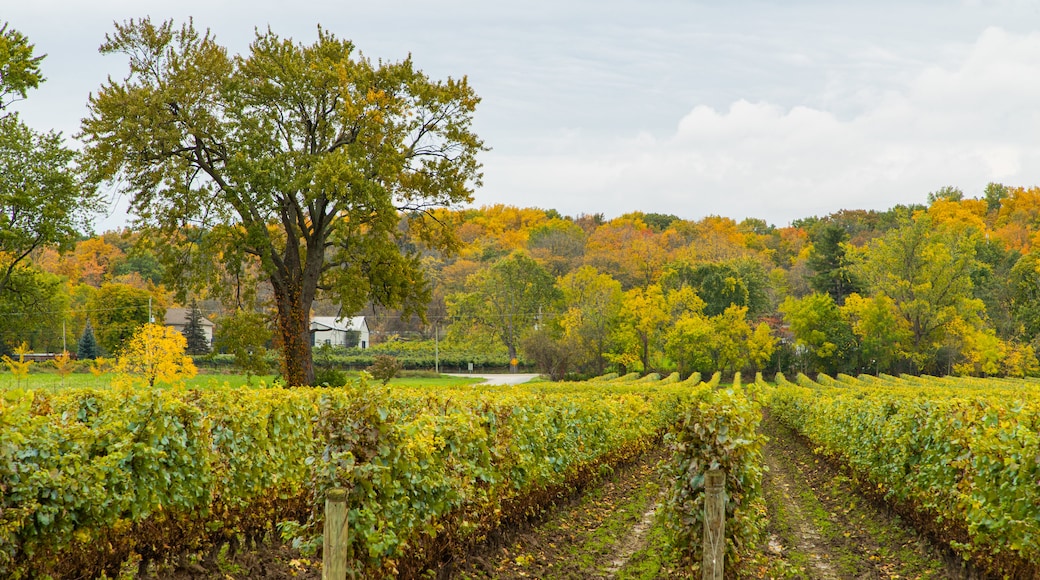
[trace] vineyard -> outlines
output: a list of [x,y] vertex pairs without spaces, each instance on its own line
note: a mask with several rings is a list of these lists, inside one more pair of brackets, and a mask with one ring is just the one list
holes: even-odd
[[633,459],[666,437],[675,451],[669,467],[675,482],[664,511],[688,558],[698,558],[689,541],[699,533],[698,503],[706,466],[721,466],[728,473],[729,558],[738,563],[760,529],[758,410],[739,387],[718,389],[718,380],[678,382],[675,375],[659,380],[618,379],[507,388],[387,389],[362,383],[340,389],[194,390],[71,389],[59,392],[5,390],[0,415],[0,485],[4,495],[0,521],[0,570],[4,577],[116,577],[129,561],[137,562],[137,573],[190,556],[208,566],[224,546],[254,545],[276,536],[303,547],[320,545],[321,515],[316,509],[331,486],[348,488],[351,564],[362,577],[416,576],[480,542],[489,531],[535,512],[614,465]]
[[776,389],[771,392],[771,411],[779,420],[806,436],[819,451],[849,468],[859,488],[887,502],[916,526],[978,569],[985,570],[998,577],[1035,578],[1040,574],[1040,451],[1037,397],[1040,384],[1030,380],[919,377],[819,376],[815,382],[801,374],[794,385],[778,374]]
[[[716,467],[726,473],[726,577],[859,577],[864,567],[835,572],[798,554],[800,540],[782,531],[785,512],[798,513],[798,493],[780,490],[809,477],[813,495],[843,497],[816,526],[864,545],[868,536],[852,536],[856,523],[848,512],[861,494],[898,512],[905,520],[975,569],[1010,578],[1035,577],[1040,561],[1040,478],[1036,402],[1040,383],[1022,380],[849,376],[764,380],[720,384],[718,373],[710,379],[629,375],[569,383],[543,382],[511,387],[382,387],[361,381],[340,389],[227,388],[5,390],[0,409],[0,573],[3,577],[110,578],[153,575],[192,563],[199,569],[215,569],[218,554],[278,544],[320,561],[324,496],[333,487],[347,488],[350,566],[357,577],[452,577],[452,569],[480,571],[466,560],[491,537],[558,508],[561,502],[643,456],[659,456],[662,462],[642,469],[662,484],[657,499],[643,497],[641,506],[657,504],[652,533],[682,574],[699,573],[704,522],[705,472]],[[932,556],[900,552],[886,556],[897,564],[922,557],[927,563],[884,573],[886,546],[876,545],[867,565],[884,577],[937,577]],[[793,469],[776,462],[791,441],[776,421],[805,438],[812,447]],[[826,480],[810,474],[813,452],[848,472],[851,479]],[[527,565],[526,556],[505,557],[505,568]]]

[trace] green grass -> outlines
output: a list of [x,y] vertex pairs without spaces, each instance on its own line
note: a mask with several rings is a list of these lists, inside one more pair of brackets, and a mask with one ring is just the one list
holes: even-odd
[[[109,388],[113,375],[109,373],[98,376],[88,373],[74,373],[67,376],[63,382],[60,376],[52,370],[36,368],[26,377],[19,382],[10,372],[0,372],[0,390],[8,390],[17,388],[56,391],[66,388]],[[243,374],[200,374],[184,382],[187,387],[202,389],[249,386],[256,388],[269,387],[280,384],[275,375],[252,376],[249,380]],[[447,388],[478,384],[479,380],[443,375],[437,376],[430,373],[430,376],[405,376],[396,378],[389,382],[389,386],[443,388]],[[360,375],[350,372],[349,379],[355,379]]]

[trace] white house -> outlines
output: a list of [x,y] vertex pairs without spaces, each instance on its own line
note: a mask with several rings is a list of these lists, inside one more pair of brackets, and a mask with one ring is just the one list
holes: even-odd
[[[190,309],[186,308],[168,308],[165,314],[164,325],[170,327],[179,332],[183,333],[188,321],[190,313]],[[200,325],[208,343],[212,345],[215,324],[204,317],[200,317]]]
[[325,317],[317,316],[311,318],[310,329],[312,347],[327,344],[334,346],[353,346],[349,332],[358,332],[358,338],[356,346],[364,349],[370,347],[370,331],[364,316],[358,316],[347,318]]

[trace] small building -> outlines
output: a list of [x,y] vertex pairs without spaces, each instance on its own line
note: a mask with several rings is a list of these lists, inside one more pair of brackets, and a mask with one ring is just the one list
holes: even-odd
[[[170,327],[183,334],[191,312],[189,308],[168,308],[165,314],[164,325]],[[203,316],[200,319],[200,324],[205,335],[208,344],[212,346],[215,324]]]
[[359,316],[344,318],[316,316],[312,317],[310,325],[311,342],[312,346],[330,345],[335,346],[367,348],[370,346],[370,331],[364,316]]

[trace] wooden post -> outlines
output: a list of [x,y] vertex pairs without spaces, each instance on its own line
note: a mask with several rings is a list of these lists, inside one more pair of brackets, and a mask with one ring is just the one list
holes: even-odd
[[707,471],[705,479],[705,507],[702,570],[702,580],[722,580],[724,568],[725,540],[725,473],[717,469]]
[[334,488],[329,490],[326,496],[323,553],[322,580],[345,580],[347,571],[348,530],[347,523],[346,490],[341,488]]

